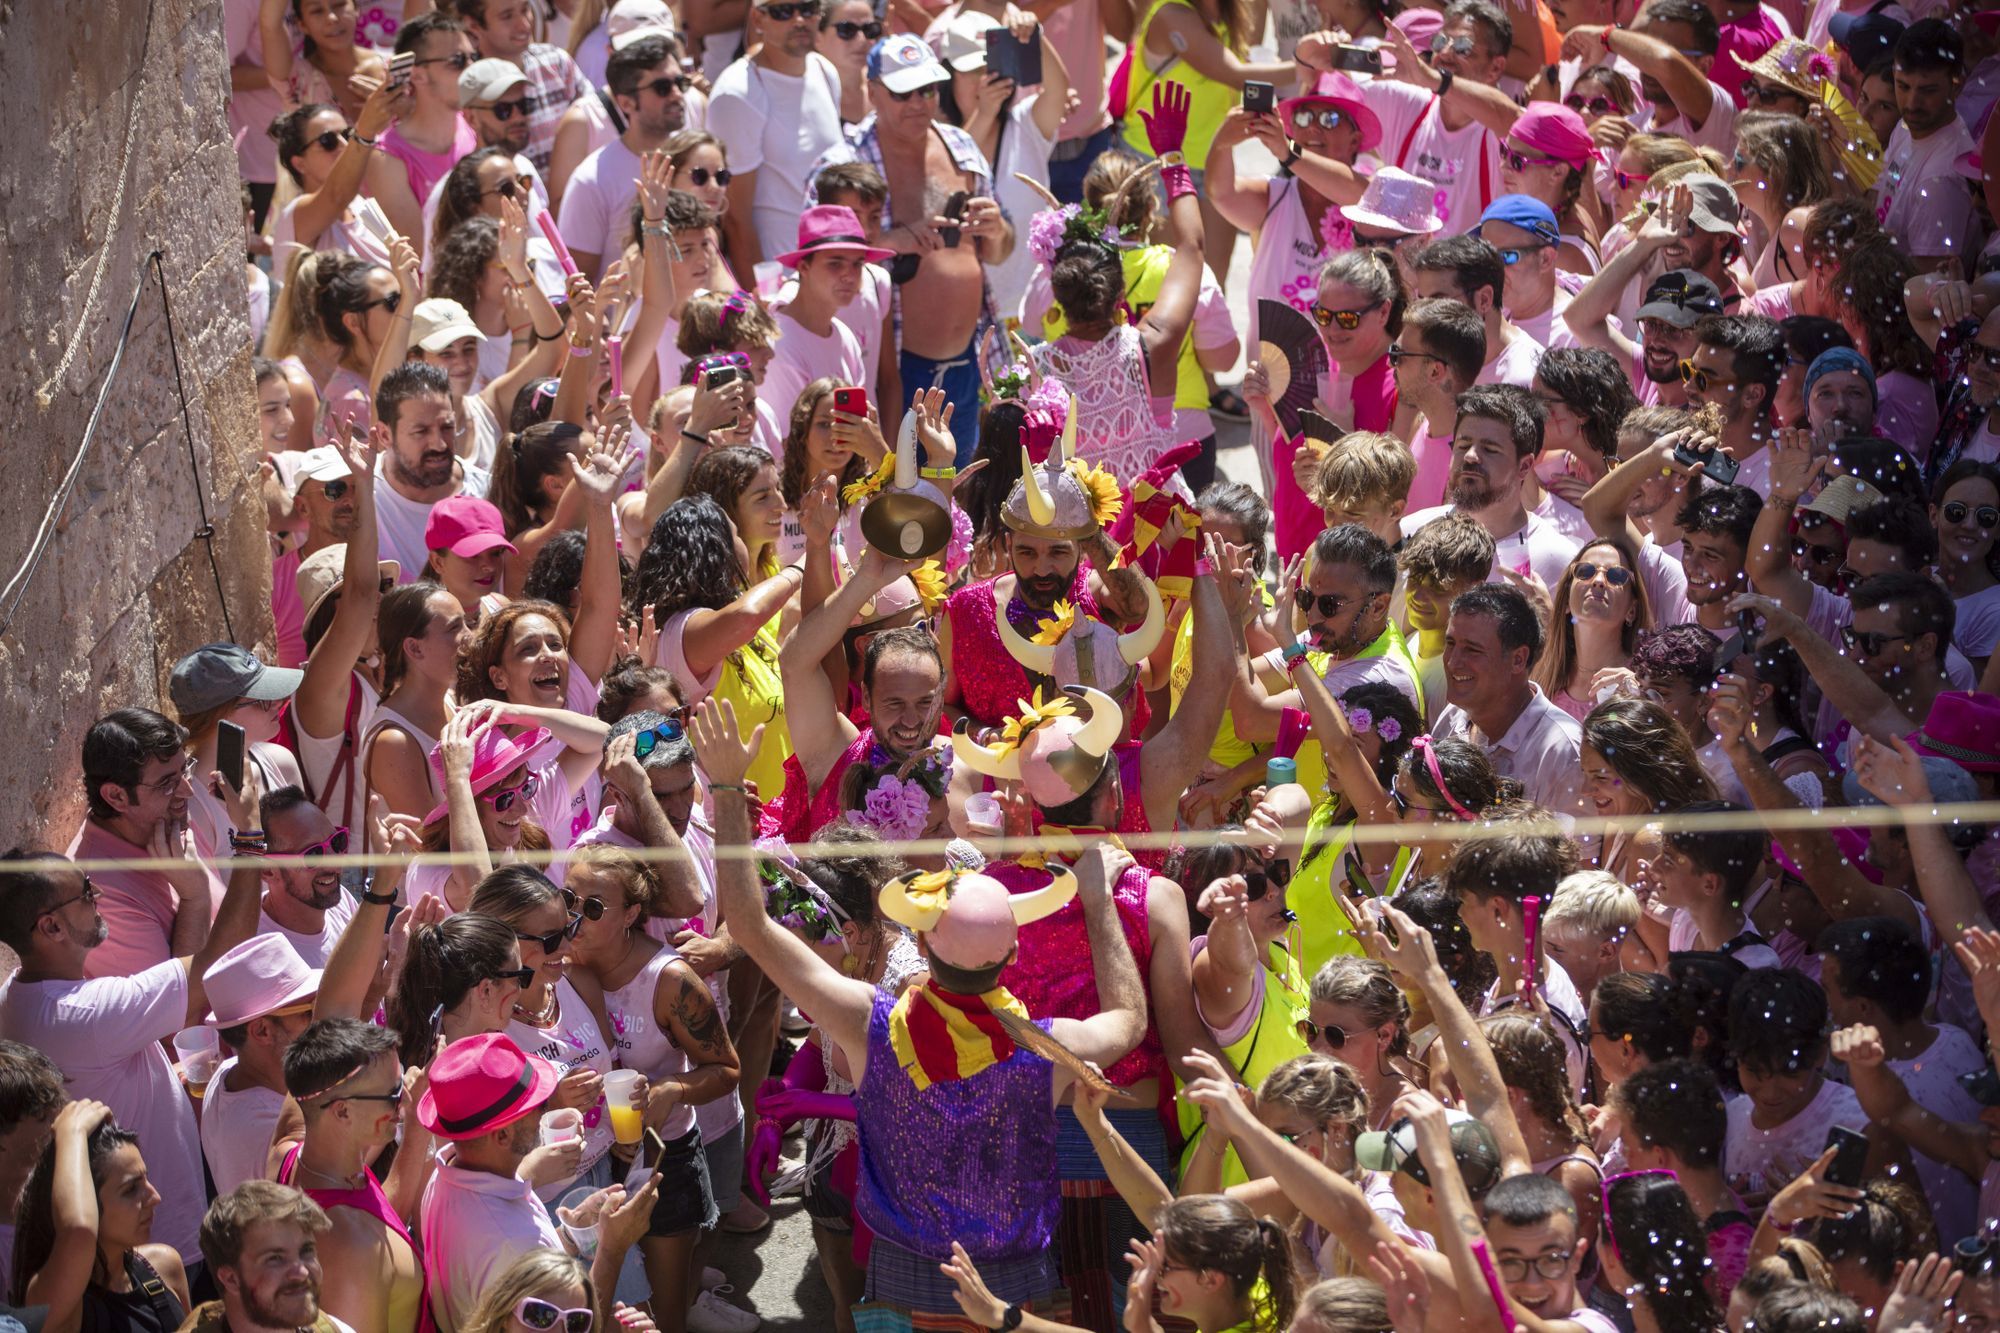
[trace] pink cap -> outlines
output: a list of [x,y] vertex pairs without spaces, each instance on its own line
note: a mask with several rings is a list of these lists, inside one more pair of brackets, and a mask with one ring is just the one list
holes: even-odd
[[308,966],[285,935],[270,933],[258,935],[234,947],[213,962],[201,978],[211,1009],[202,1022],[219,1030],[235,1027],[314,997],[320,985],[321,972]]
[[1516,120],[1507,137],[1546,156],[1556,158],[1579,170],[1601,157],[1581,116],[1563,104],[1543,101],[1531,103]]
[[979,873],[957,877],[952,886],[948,907],[926,936],[932,954],[949,964],[972,972],[1005,961],[1015,945],[1018,930],[1008,890],[998,881]]
[[462,558],[470,558],[496,548],[503,548],[511,553],[517,550],[506,537],[502,517],[497,508],[487,500],[456,494],[435,504],[428,515],[424,534],[426,549],[433,552],[446,551]]

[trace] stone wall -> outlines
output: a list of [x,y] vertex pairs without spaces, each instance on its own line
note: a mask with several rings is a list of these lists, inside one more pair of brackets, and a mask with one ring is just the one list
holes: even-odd
[[[228,75],[220,0],[0,0],[0,226],[0,344],[11,351],[0,386],[0,583],[19,569],[84,432],[147,254],[162,249],[199,472],[228,608],[239,642],[269,644],[269,576],[257,479],[241,206],[225,105]],[[0,642],[0,736],[11,761],[0,765],[0,846],[38,838],[65,844],[82,816],[79,743],[92,718],[117,705],[161,706],[172,661],[196,645],[225,637],[216,584],[201,540],[196,493],[157,281],[144,293],[118,380],[59,528]]]

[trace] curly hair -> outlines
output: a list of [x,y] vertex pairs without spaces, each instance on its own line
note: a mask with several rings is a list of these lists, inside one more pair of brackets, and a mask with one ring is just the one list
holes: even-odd
[[734,601],[748,587],[748,579],[736,555],[732,523],[718,502],[706,495],[686,495],[656,518],[632,579],[632,607],[635,617],[643,607],[653,607],[658,625],[683,610],[695,608],[720,609]]
[[1478,1020],[1506,1085],[1523,1093],[1532,1112],[1550,1129],[1567,1136],[1572,1146],[1588,1143],[1589,1137],[1568,1078],[1564,1044],[1548,1021],[1536,1014],[1520,1011],[1505,1011]]
[[1552,348],[1545,352],[1536,369],[1536,376],[1582,420],[1582,432],[1589,445],[1609,464],[1617,458],[1617,437],[1621,423],[1639,404],[1628,376],[1609,353],[1597,348]]
[[690,360],[719,352],[740,351],[752,347],[771,347],[779,336],[776,321],[764,304],[753,297],[732,301],[740,292],[727,295],[705,292],[689,297],[683,308],[676,343],[678,350]]
[[434,220],[431,244],[434,249],[442,249],[447,239],[461,223],[482,215],[484,195],[479,183],[479,168],[494,157],[506,160],[511,166],[513,155],[501,146],[479,148],[457,161],[445,178]]
[[[780,488],[788,508],[797,509],[814,480],[806,475],[809,458],[809,438],[814,418],[823,402],[827,401],[843,382],[832,377],[822,377],[806,383],[792,407],[787,434],[783,443],[780,470]],[[846,505],[839,492],[869,472],[868,463],[858,454],[853,454],[843,467],[836,481],[836,502],[844,513]]]
[[1661,705],[1645,698],[1616,697],[1596,706],[1585,719],[1582,729],[1582,745],[1602,757],[1625,785],[1639,793],[1656,813],[1677,810],[1696,802],[1717,800],[1717,791],[1686,732]]
[[1681,679],[1698,691],[1704,691],[1716,680],[1717,668],[1714,657],[1718,642],[1715,636],[1698,624],[1684,623],[1665,627],[1643,636],[1631,655],[1630,668],[1642,681]]
[[491,679],[491,670],[499,665],[519,623],[530,616],[543,616],[554,625],[566,645],[570,641],[571,625],[566,613],[552,602],[521,600],[512,602],[482,619],[473,634],[472,641],[461,653],[455,687],[455,696],[459,706],[482,699],[498,699],[502,695]]
[[1120,252],[1094,239],[1076,239],[1065,242],[1058,252],[1050,274],[1051,293],[1070,327],[1112,321],[1125,294],[1125,279]]
[[501,513],[505,531],[510,538],[539,522],[539,511],[551,506],[542,496],[547,477],[563,474],[568,459],[573,459],[581,446],[583,428],[565,421],[553,421],[532,426],[510,437],[496,452],[488,498]]
[[1594,549],[1607,548],[1618,552],[1622,565],[1634,575],[1625,584],[1636,614],[1621,626],[1619,652],[1629,658],[1641,636],[1653,628],[1653,612],[1643,578],[1638,576],[1638,559],[1622,536],[1596,538],[1585,544],[1569,562],[1552,596],[1555,621],[1545,652],[1530,676],[1550,698],[1566,687],[1576,664],[1576,625],[1568,609],[1578,567]]
[[800,861],[800,867],[857,926],[874,926],[880,919],[878,896],[881,886],[905,873],[908,867],[901,857],[887,850],[874,831],[834,821],[814,835],[821,854]]
[[1914,272],[1909,258],[1897,243],[1884,235],[1859,241],[1843,255],[1836,268],[1834,284],[1841,304],[1851,317],[1850,331],[1858,330],[1866,339],[1864,351],[1878,375],[1900,370],[1922,378],[1931,374],[1932,352],[1909,323],[1903,299],[1904,287]]
[[499,252],[499,224],[494,218],[476,215],[460,223],[435,248],[427,288],[427,295],[455,300],[469,312],[477,310],[479,289],[485,274]]
[[1367,1128],[1370,1109],[1368,1094],[1351,1068],[1338,1059],[1314,1051],[1291,1058],[1270,1071],[1257,1093],[1261,1104],[1278,1104],[1295,1110],[1321,1129],[1342,1128],[1350,1140]]

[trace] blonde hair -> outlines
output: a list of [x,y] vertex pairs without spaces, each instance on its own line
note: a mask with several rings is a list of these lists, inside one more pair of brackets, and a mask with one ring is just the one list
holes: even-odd
[[287,264],[282,279],[283,286],[280,298],[271,311],[264,336],[264,355],[273,360],[281,360],[296,353],[306,341],[324,337],[316,312],[321,281],[319,274],[322,258],[337,259],[336,253],[300,249],[294,252]]
[[1280,1103],[1300,1113],[1319,1127],[1341,1126],[1356,1134],[1366,1127],[1370,1102],[1354,1071],[1339,1059],[1312,1051],[1285,1061],[1268,1074],[1258,1092],[1259,1101]]
[[1386,1050],[1389,1056],[1407,1055],[1410,1005],[1386,965],[1376,960],[1349,956],[1336,956],[1320,967],[1309,983],[1310,1002],[1354,1007],[1371,1028],[1394,1022],[1398,1031]]
[[1642,911],[1636,893],[1615,876],[1603,870],[1579,870],[1559,882],[1542,919],[1545,931],[1562,933],[1566,938],[1583,937],[1603,941],[1621,938],[1635,928]]
[[1378,503],[1391,503],[1407,496],[1416,476],[1416,462],[1408,444],[1386,433],[1357,431],[1347,434],[1334,443],[1320,463],[1312,488],[1315,503],[1354,510]]
[[511,1265],[485,1288],[479,1303],[469,1318],[460,1324],[459,1333],[507,1333],[514,1310],[524,1298],[534,1297],[546,1299],[550,1293],[575,1286],[584,1290],[586,1305],[595,1305],[588,1267],[575,1257],[554,1249],[541,1248],[529,1251]]
[[639,923],[660,916],[662,888],[659,878],[651,864],[639,860],[623,849],[603,844],[593,844],[577,848],[567,855],[571,871],[581,865],[587,865],[618,881],[625,905],[639,907]]

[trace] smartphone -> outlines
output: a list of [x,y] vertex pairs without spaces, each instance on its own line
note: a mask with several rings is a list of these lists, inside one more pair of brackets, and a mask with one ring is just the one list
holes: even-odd
[[741,367],[730,365],[712,368],[705,372],[703,378],[703,386],[712,391],[721,388],[743,377],[744,373]]
[[1275,88],[1272,83],[1250,80],[1243,84],[1242,106],[1246,111],[1254,113],[1266,113],[1273,112],[1276,105]]
[[640,1155],[640,1165],[648,1170],[657,1171],[660,1162],[665,1156],[666,1148],[663,1140],[655,1128],[648,1126],[644,1132]]
[[[952,194],[947,202],[943,211],[943,217],[955,220],[961,218],[969,201],[969,194],[963,190]],[[938,229],[944,247],[956,248],[961,242],[961,230],[954,226]]]
[[1960,1084],[1974,1100],[1984,1107],[2000,1106],[2000,1072],[1989,1066],[1983,1069],[1958,1075]]
[[1859,1189],[1862,1185],[1869,1145],[1866,1135],[1837,1125],[1829,1130],[1825,1146],[1839,1149],[1823,1177],[1826,1182]]
[[623,337],[613,333],[604,340],[608,356],[611,395],[615,398],[623,393]]
[[243,782],[246,747],[246,736],[243,727],[224,720],[218,727],[217,767],[232,790],[240,789]]
[[1698,463],[1704,465],[1704,477],[1720,485],[1733,485],[1740,468],[1738,461],[1718,448],[1700,450],[1685,441],[1675,447],[1673,456],[1676,463],[1684,467],[1691,467]]
[[1040,85],[1043,81],[1042,56],[1039,36],[1025,41],[1017,39],[1006,28],[993,28],[986,31],[987,63],[986,70],[989,75],[1009,79],[1019,88]]
[[414,52],[404,52],[392,56],[388,63],[387,80],[390,86],[400,88],[405,86],[409,83],[416,59]]
[[836,410],[852,416],[866,418],[868,410],[868,397],[865,388],[857,387],[837,387],[833,393],[833,404]]
[[1384,66],[1379,48],[1351,45],[1342,45],[1337,48],[1333,66],[1337,71],[1380,75]]

